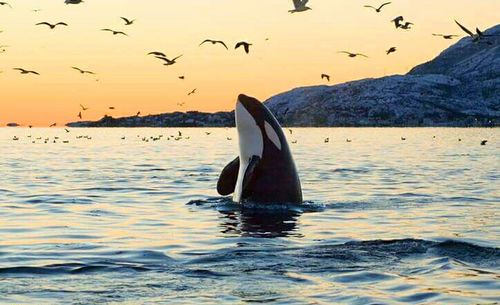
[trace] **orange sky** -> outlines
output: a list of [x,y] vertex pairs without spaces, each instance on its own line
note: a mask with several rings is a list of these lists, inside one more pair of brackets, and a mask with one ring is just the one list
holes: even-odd
[[[264,100],[272,95],[300,86],[325,84],[320,78],[321,72],[332,75],[332,84],[351,80],[406,72],[415,65],[430,59],[454,42],[434,37],[430,33],[462,34],[453,21],[454,17],[470,28],[487,28],[499,23],[500,0],[395,0],[379,14],[362,6],[366,4],[377,5],[384,1],[336,0],[310,0],[311,11],[292,15],[287,12],[292,6],[292,0],[186,0],[182,1],[88,0],[79,5],[65,5],[63,0],[7,0],[14,8],[0,7],[0,45],[9,45],[5,53],[0,53],[0,110],[0,127],[10,122],[43,126],[56,122],[60,125],[76,120],[80,103],[91,108],[83,114],[86,120],[100,119],[105,113],[115,116],[133,115],[140,110],[142,114],[192,110],[213,111],[232,109],[237,94],[246,93]],[[166,67],[153,57],[145,55],[150,51],[163,51],[170,57],[184,54],[174,66]],[[396,30],[389,21],[399,15],[416,24],[412,31]],[[219,46],[197,46],[205,38],[222,39],[230,46],[229,52]],[[242,50],[233,50],[235,43],[244,39],[254,44],[249,56]],[[348,50],[367,54],[370,58],[349,59],[337,51]],[[70,27],[60,27],[53,30],[35,24],[42,21],[68,23]],[[13,67],[37,70],[42,76],[20,75]],[[76,66],[97,72],[97,76],[79,75],[70,66]],[[127,32],[130,37],[114,36],[99,29],[110,28]],[[125,26],[119,16],[138,19],[134,25]],[[384,51],[393,45],[399,48],[397,53],[386,56]],[[196,87],[198,93],[187,98],[187,93]],[[179,80],[178,75],[185,75],[186,80]],[[115,111],[107,110],[109,106],[117,107]],[[177,102],[186,102],[184,106],[178,106]]]

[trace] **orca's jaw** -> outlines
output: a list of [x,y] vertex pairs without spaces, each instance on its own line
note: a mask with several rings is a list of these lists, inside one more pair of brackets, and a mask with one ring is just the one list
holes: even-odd
[[254,156],[262,157],[264,148],[264,144],[263,133],[257,122],[257,120],[244,105],[240,100],[237,101],[235,115],[236,123],[239,139],[239,149],[240,165],[237,182],[233,196],[233,201],[240,202],[243,191],[242,186],[245,173],[251,159]]

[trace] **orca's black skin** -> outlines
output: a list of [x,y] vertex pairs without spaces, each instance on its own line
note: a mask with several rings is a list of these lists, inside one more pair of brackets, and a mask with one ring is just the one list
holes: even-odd
[[[298,204],[302,203],[302,194],[300,181],[296,169],[287,141],[279,123],[273,115],[265,105],[255,99],[244,95],[239,95],[238,100],[252,116],[259,128],[263,139],[263,150],[262,157],[256,156],[252,157],[244,175],[243,186],[240,202],[247,202],[268,204],[273,203],[287,203]],[[219,194],[226,195],[233,193],[237,182],[239,168],[240,164],[238,157],[225,167],[220,176],[217,187]],[[276,146],[267,135],[265,128],[265,121],[269,124],[275,132],[278,137],[281,144],[281,150]]]

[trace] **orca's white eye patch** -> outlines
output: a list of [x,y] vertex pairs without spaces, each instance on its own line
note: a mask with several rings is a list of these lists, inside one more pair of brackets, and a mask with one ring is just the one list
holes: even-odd
[[280,151],[282,147],[281,142],[278,135],[272,126],[266,121],[264,123],[265,131],[267,135],[267,136],[276,147],[277,147]]

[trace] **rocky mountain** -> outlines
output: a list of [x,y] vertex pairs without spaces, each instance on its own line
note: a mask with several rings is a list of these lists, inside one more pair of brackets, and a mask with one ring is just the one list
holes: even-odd
[[[500,118],[500,24],[484,32],[489,36],[477,43],[467,36],[432,60],[414,68],[407,75],[397,75],[373,79],[367,79],[331,86],[316,86],[299,88],[274,96],[265,102],[281,123],[287,126],[470,126],[497,126]],[[234,112],[221,112],[213,114],[195,112],[177,113],[143,117],[134,117],[117,119],[106,117],[96,122],[69,123],[68,126],[99,127],[106,126],[173,126],[234,126]]]

